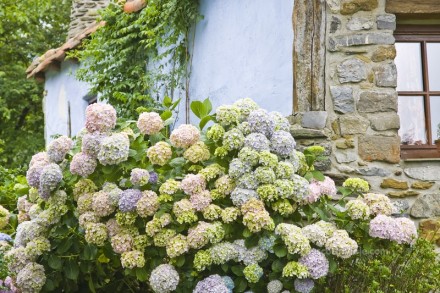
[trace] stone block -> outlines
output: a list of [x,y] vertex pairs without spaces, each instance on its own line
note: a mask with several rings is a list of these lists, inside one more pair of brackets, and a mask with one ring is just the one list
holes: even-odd
[[389,64],[384,64],[376,66],[373,69],[375,77],[375,82],[378,87],[396,87],[397,85],[397,69],[395,64],[393,63],[387,63]]
[[325,111],[308,111],[310,112],[305,112],[303,113],[302,122],[302,127],[306,128],[317,129],[321,129],[325,128],[328,115],[329,114]]
[[340,117],[339,118],[339,124],[341,135],[343,135],[364,134],[366,131],[369,125],[369,121],[361,116],[355,115],[344,115]]
[[396,28],[396,16],[393,14],[386,14],[382,15],[378,15],[377,18],[377,27],[378,29],[393,30],[393,32]]
[[366,161],[383,161],[391,163],[398,163],[400,160],[400,138],[397,136],[388,137],[371,135],[366,135],[359,138],[358,142],[358,146],[359,154],[362,159]]
[[352,31],[369,30],[373,28],[374,24],[374,23],[370,18],[358,17],[353,17],[347,24],[347,29]]
[[298,128],[294,128],[292,127],[290,131],[292,135],[295,139],[300,138],[328,138],[328,135],[322,130],[310,129]]
[[330,9],[331,12],[334,13],[339,13],[341,4],[341,0],[326,0],[327,4]]
[[404,173],[409,177],[415,179],[423,181],[439,181],[440,179],[440,166],[433,166],[428,165],[426,166],[414,167],[406,168],[404,169]]
[[379,131],[392,130],[396,130],[400,128],[400,119],[396,112],[392,112],[390,113],[381,113],[370,115],[369,114],[369,119],[371,123],[371,128],[374,130]]
[[336,151],[335,154],[336,161],[339,163],[348,163],[356,161],[358,157],[357,153],[353,150],[347,150],[343,151]]
[[340,13],[344,15],[354,14],[355,13],[359,11],[371,11],[377,8],[378,6],[378,0],[344,0],[341,4],[341,8]]
[[403,198],[415,196],[418,196],[420,193],[416,191],[411,190],[408,190],[404,191],[397,191],[389,192],[386,194],[390,197],[397,198]]
[[339,50],[343,47],[348,47],[366,45],[392,45],[395,43],[395,39],[393,35],[388,33],[370,32],[366,32],[364,33],[360,33],[330,37],[328,39],[328,45],[327,47],[329,51],[334,52]]
[[380,186],[382,188],[389,188],[405,190],[409,189],[408,182],[404,181],[396,180],[391,178],[387,178],[383,180]]
[[420,237],[421,237],[440,246],[440,218],[432,218],[420,221],[419,227],[420,231]]
[[354,142],[354,140],[350,138],[351,139],[347,139],[341,140],[336,142],[335,145],[337,149],[351,149],[355,147]]
[[415,217],[416,218],[425,218],[436,217],[440,216],[440,194],[438,193],[436,194],[425,194],[416,199],[414,203],[411,208],[411,216]]
[[395,46],[379,46],[373,53],[371,59],[372,61],[377,62],[381,62],[387,60],[394,60],[396,56],[396,51]]
[[330,89],[331,94],[333,99],[333,103],[334,111],[338,113],[342,113],[342,114],[354,112],[355,108],[353,94],[353,90],[351,87],[345,86],[331,86]]
[[391,173],[391,172],[385,169],[376,167],[372,167],[370,168],[364,168],[358,169],[357,168],[356,173],[363,176],[374,176],[385,177],[390,175]]
[[409,204],[407,200],[397,200],[392,202],[392,215],[397,216],[405,214],[407,214],[407,213],[409,209]]
[[419,189],[424,190],[429,189],[435,184],[434,182],[424,181],[417,181],[413,183],[412,182],[411,188],[415,189]]
[[389,112],[397,112],[397,92],[391,92],[377,91],[374,90],[370,91],[360,92],[360,98],[357,104],[357,108],[359,112],[364,113]]
[[365,62],[362,61],[356,58],[352,58],[344,61],[337,66],[337,71],[340,83],[359,82],[363,80],[366,80],[367,76],[367,71]]
[[338,186],[342,186],[343,182],[350,177],[347,175],[337,173],[333,173],[327,172],[323,174],[329,177],[333,180],[334,180],[336,185]]

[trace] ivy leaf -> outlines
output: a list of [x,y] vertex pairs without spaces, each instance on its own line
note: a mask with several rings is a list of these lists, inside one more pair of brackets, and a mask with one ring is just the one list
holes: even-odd
[[277,257],[281,258],[286,256],[287,254],[287,250],[283,244],[278,244],[274,246],[274,252]]
[[64,271],[67,278],[73,280],[77,280],[79,273],[79,269],[78,265],[75,261],[71,260],[70,260],[66,263]]

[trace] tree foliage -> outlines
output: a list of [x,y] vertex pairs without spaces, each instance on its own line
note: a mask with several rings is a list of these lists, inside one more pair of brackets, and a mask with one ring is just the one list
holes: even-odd
[[26,79],[25,70],[34,58],[42,54],[49,49],[57,47],[65,41],[70,14],[71,0],[1,0],[0,5],[0,155],[0,164],[9,167],[17,167],[24,166],[32,154],[44,146],[44,138],[43,134],[44,118],[42,109],[43,85],[33,80]]

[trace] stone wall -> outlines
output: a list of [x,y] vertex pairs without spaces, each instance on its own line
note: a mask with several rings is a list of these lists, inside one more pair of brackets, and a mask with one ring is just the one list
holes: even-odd
[[71,20],[68,33],[68,39],[74,37],[80,33],[89,26],[97,19],[98,15],[98,10],[104,8],[109,4],[110,0],[73,0],[72,3],[71,16]]
[[393,33],[396,26],[396,16],[385,12],[385,0],[327,0],[325,12],[326,21],[325,76],[325,111],[304,111],[292,117],[292,131],[301,148],[314,144],[324,145],[330,158],[327,162],[321,162],[317,167],[340,183],[348,177],[361,177],[370,183],[372,191],[386,194],[394,200],[396,216],[410,216],[419,223],[423,233],[436,237],[440,246],[440,161],[403,161],[400,157],[399,118],[397,114],[397,71],[393,60],[396,55]]

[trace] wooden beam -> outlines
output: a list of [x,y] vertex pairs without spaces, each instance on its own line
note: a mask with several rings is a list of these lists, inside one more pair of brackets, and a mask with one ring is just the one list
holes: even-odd
[[440,13],[440,0],[387,0],[386,5],[386,12],[390,13],[399,14],[427,14]]
[[322,0],[311,0],[309,1],[295,1],[293,16],[294,42],[293,58],[294,80],[294,112],[316,111],[325,110],[325,88],[324,84],[325,56],[325,42],[326,22],[325,15],[326,3]]

